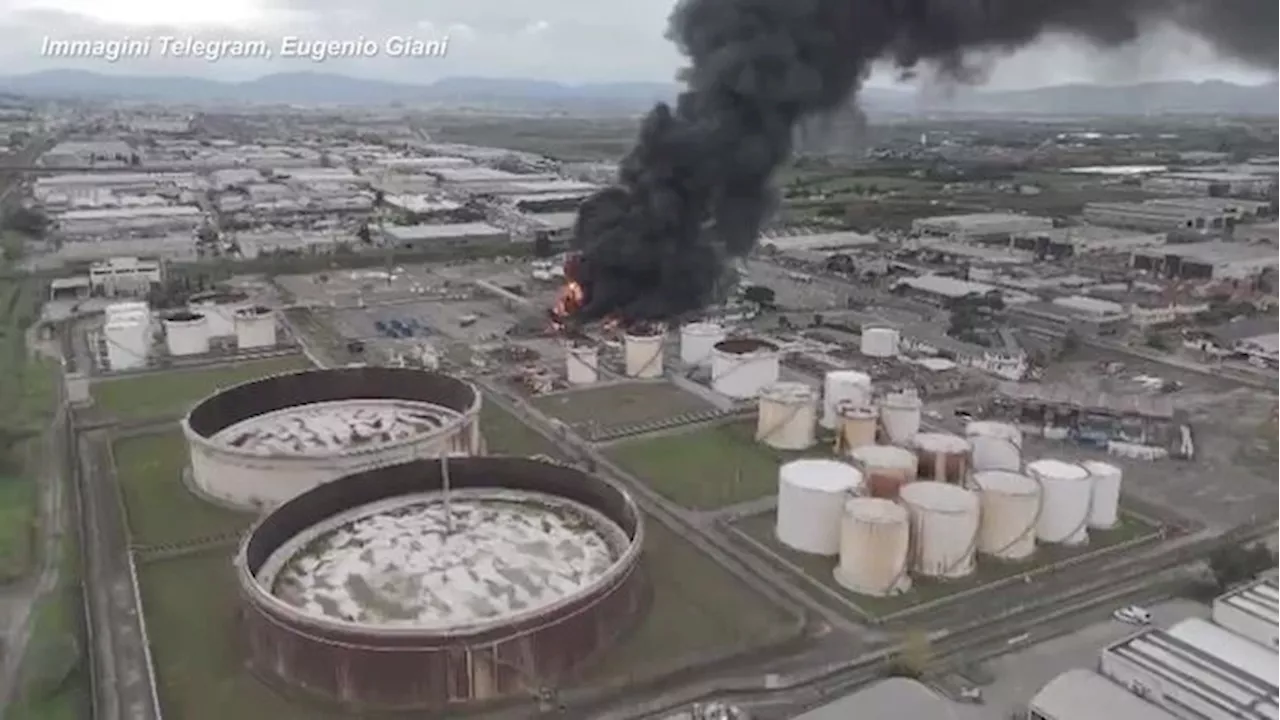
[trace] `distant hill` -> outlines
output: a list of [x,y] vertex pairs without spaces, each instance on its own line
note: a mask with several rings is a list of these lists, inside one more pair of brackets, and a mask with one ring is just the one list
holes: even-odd
[[[569,84],[518,78],[451,77],[426,85],[362,79],[337,74],[310,72],[272,74],[247,82],[226,82],[201,78],[111,75],[75,70],[54,70],[21,75],[0,76],[0,92],[36,97],[123,98],[187,104],[234,103],[312,105],[352,105],[425,104],[573,112],[641,112],[657,101],[674,99],[679,90],[678,84],[657,82]],[[1020,91],[990,91],[962,88],[943,99],[923,99],[913,91],[870,88],[862,93],[862,106],[871,113],[939,111],[1060,115],[1135,115],[1167,113],[1275,115],[1280,96],[1277,83],[1249,87],[1214,81],[1149,83],[1129,86],[1067,85]]]

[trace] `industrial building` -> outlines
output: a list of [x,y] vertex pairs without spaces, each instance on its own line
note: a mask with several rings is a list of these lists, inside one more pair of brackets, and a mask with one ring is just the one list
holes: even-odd
[[807,251],[834,251],[874,245],[878,242],[874,236],[850,231],[831,232],[810,230],[804,231],[771,231],[761,237],[758,243],[762,249],[780,252]]
[[1051,257],[1068,257],[1094,254],[1117,253],[1127,253],[1139,248],[1156,247],[1164,244],[1168,236],[1164,233],[1153,233],[1090,225],[1082,225],[1070,227],[1021,233],[1012,236],[1007,247],[1013,250],[1038,256]]
[[178,231],[194,231],[205,218],[203,211],[195,205],[152,205],[148,206],[72,210],[56,215],[54,219],[56,233],[71,238],[84,237],[98,237],[116,235],[155,235]]
[[1280,611],[1277,600],[1277,578],[1273,574],[1223,594],[1214,600],[1212,611],[1213,622],[1231,632],[1275,652],[1280,646],[1278,631],[1280,624]]
[[1219,242],[1201,242],[1138,250],[1133,253],[1131,263],[1132,268],[1168,278],[1205,281],[1214,280],[1248,280],[1276,270],[1280,265],[1280,256],[1274,246],[1254,244]]
[[1142,184],[1143,188],[1151,191],[1204,196],[1217,195],[1234,195],[1262,198],[1275,191],[1277,184],[1273,164],[1270,175],[1255,173],[1214,171],[1170,172],[1144,179]]
[[1052,219],[1048,218],[1002,213],[980,213],[974,214],[930,217],[912,220],[911,233],[919,237],[941,238],[962,242],[993,242],[1007,239],[1013,235],[1052,229],[1054,225]]
[[191,453],[191,484],[195,490],[222,503],[244,508],[270,507],[335,478],[355,472],[442,453],[480,454],[484,451],[479,424],[481,396],[470,383],[443,375],[411,369],[383,367],[351,367],[283,374],[238,385],[218,392],[196,405],[181,423]]
[[1054,298],[1051,302],[1036,302],[1018,305],[1011,308],[1011,315],[1032,325],[1046,326],[1056,330],[1073,330],[1092,334],[1109,335],[1118,333],[1130,319],[1130,312],[1124,305],[1107,300],[1078,295]]
[[1200,198],[1172,198],[1148,200],[1143,204],[1155,206],[1183,208],[1215,213],[1220,212],[1230,218],[1239,222],[1245,222],[1272,214],[1272,206],[1270,202],[1235,198],[1213,197],[1204,197]]
[[238,249],[240,257],[247,259],[276,255],[322,255],[334,253],[343,242],[343,236],[333,232],[324,232],[304,230],[277,229],[264,231],[236,233],[233,237],[235,245]]
[[89,269],[89,284],[91,294],[110,297],[129,296],[145,296],[152,288],[161,284],[164,279],[164,263],[158,260],[133,257],[114,257],[103,261],[93,263]]
[[1155,232],[1184,231],[1211,232],[1223,230],[1227,224],[1228,215],[1224,210],[1193,207],[1178,203],[1172,205],[1132,202],[1091,202],[1084,205],[1082,216],[1086,222],[1098,225]]
[[260,677],[344,706],[365,709],[446,711],[475,702],[507,698],[523,701],[557,684],[628,631],[644,606],[648,589],[639,568],[644,534],[641,513],[627,492],[609,481],[565,466],[527,458],[470,458],[413,461],[340,477],[283,503],[265,516],[243,540],[235,561],[250,665]]
[[[951,702],[917,680],[896,677],[884,679],[837,700],[799,715],[794,720],[892,720],[989,720],[989,713],[985,714],[980,706],[962,706]],[[1148,720],[1136,716],[1133,720]]]
[[1028,720],[1100,720],[1104,718],[1114,718],[1118,720],[1177,720],[1178,717],[1126,690],[1091,670],[1078,669],[1068,671],[1058,676],[1039,691],[1030,702],[1028,710]]
[[60,142],[41,156],[40,164],[50,167],[86,167],[99,165],[106,166],[126,166],[135,155],[134,149],[126,142],[119,140],[110,141],[68,141]]
[[384,230],[385,242],[400,248],[414,250],[429,250],[442,247],[455,248],[500,246],[511,242],[510,233],[506,230],[481,222],[470,223],[432,224],[401,226],[387,226]]

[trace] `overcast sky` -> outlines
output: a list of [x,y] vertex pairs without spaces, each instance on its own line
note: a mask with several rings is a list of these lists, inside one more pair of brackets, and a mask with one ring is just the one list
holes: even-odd
[[[398,81],[427,82],[447,76],[527,77],[568,82],[670,80],[681,60],[663,36],[670,3],[647,0],[360,0],[0,0],[0,66],[7,74],[70,67],[117,73],[197,75],[222,79],[247,79],[273,72],[319,70]],[[1185,78],[1261,82],[1271,78],[1216,59],[1203,42],[1166,30],[1125,51],[1107,54],[1064,38],[1047,38],[1035,47],[993,63],[988,84],[1005,88],[1041,86],[1076,81],[1127,82]],[[226,59],[215,62],[159,56],[155,43],[150,57],[109,63],[99,59],[71,61],[40,56],[42,40],[153,38],[169,35],[213,40],[259,38],[278,48],[283,37],[348,40],[362,37],[380,44],[392,35],[449,41],[446,57],[394,60],[383,57],[321,62],[275,56],[268,60]],[[894,74],[885,71],[872,79],[875,85],[893,84]]]

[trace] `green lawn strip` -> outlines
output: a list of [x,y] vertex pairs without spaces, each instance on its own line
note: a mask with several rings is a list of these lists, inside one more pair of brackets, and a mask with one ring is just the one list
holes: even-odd
[[300,354],[282,357],[251,361],[209,369],[176,370],[150,373],[137,377],[101,381],[94,384],[92,390],[96,406],[121,420],[134,420],[169,417],[183,413],[196,403],[219,389],[271,375],[310,368],[310,363]]

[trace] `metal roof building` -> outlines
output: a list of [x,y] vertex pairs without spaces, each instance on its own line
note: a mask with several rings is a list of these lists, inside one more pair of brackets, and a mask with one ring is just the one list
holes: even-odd
[[793,720],[889,720],[985,720],[980,707],[960,705],[944,698],[926,686],[914,680],[896,677],[882,680],[847,696],[804,713]]
[[1189,643],[1261,681],[1271,683],[1274,689],[1280,677],[1280,655],[1212,623],[1198,618],[1189,618],[1170,627],[1167,632],[1172,636]]
[[1213,601],[1212,618],[1215,623],[1237,635],[1276,651],[1280,646],[1278,627],[1280,623],[1280,608],[1278,604],[1278,589],[1276,576],[1261,579],[1220,596]]
[[1096,673],[1086,669],[1073,669],[1060,674],[1042,688],[1029,703],[1029,720],[1097,720],[1103,718],[1114,718],[1126,720],[1176,720],[1176,716],[1156,705],[1144,700]]

